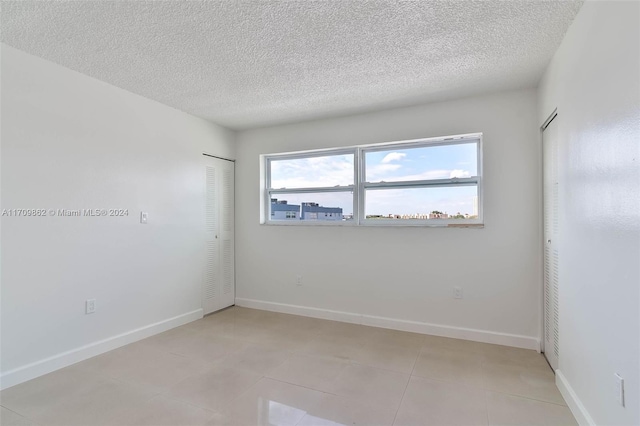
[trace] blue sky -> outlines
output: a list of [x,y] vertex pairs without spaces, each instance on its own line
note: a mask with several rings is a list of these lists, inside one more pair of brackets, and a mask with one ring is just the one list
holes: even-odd
[[[465,144],[379,151],[366,153],[366,178],[367,182],[440,179],[454,177],[468,177],[477,175],[476,143]],[[370,190],[365,195],[365,214],[425,214],[437,209],[452,214],[459,213],[474,214],[474,198],[477,194],[476,186],[458,186],[460,187]],[[353,154],[272,161],[271,175],[273,188],[304,188],[345,186],[354,184]],[[315,202],[328,207],[342,207],[345,215],[353,212],[352,193],[315,193],[274,195],[280,199],[285,199],[292,205],[307,201]]]

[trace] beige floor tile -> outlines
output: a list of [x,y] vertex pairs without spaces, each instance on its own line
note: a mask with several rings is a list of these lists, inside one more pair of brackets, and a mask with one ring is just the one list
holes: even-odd
[[[262,340],[253,340],[257,342],[266,339],[285,337],[289,340],[293,340],[295,342],[295,346],[289,345],[289,348],[298,349],[305,343],[314,339],[319,333],[318,329],[313,326],[315,325],[302,322],[299,324],[295,321],[288,319],[285,321],[281,320],[270,323],[261,323],[259,326],[262,331],[262,335],[257,337]],[[255,324],[251,325],[255,328]]]
[[332,336],[323,333],[310,339],[307,343],[298,349],[298,351],[305,354],[336,358],[346,361],[350,360],[354,349],[368,342],[364,341],[360,341],[343,336]]
[[201,339],[204,340],[204,337],[196,331],[184,326],[161,333],[140,341],[139,344],[151,347],[157,350],[169,353],[179,353],[185,346],[190,344],[195,340]]
[[[192,336],[197,334],[197,330],[193,329],[192,326],[193,323],[188,323],[179,327],[174,328],[139,341],[139,343],[144,344],[154,344],[164,342],[168,342],[175,339],[182,337]],[[198,320],[194,322],[197,323],[203,320]]]
[[205,336],[216,338],[231,338],[236,340],[284,350],[295,350],[307,343],[315,332],[309,330],[313,326],[307,321],[295,321],[295,316],[269,313],[269,316],[259,319],[249,319],[243,318],[231,319],[227,318],[220,320],[216,319],[216,314],[196,322],[197,324],[191,325],[190,329]]
[[426,378],[479,387],[483,387],[483,375],[482,364],[483,356],[477,353],[461,351],[441,346],[425,346],[420,353],[413,370],[413,375]]
[[223,337],[189,332],[150,342],[145,343],[158,349],[174,354],[196,359],[210,363],[218,362],[226,356],[232,353],[240,351],[246,346],[247,342],[228,337]]
[[275,379],[284,382],[322,391],[329,391],[333,389],[334,383],[343,371],[349,365],[347,362],[334,358],[308,355],[304,354],[295,354],[277,368],[267,373],[267,377]]
[[277,318],[280,314],[279,313],[262,310],[233,306],[218,312],[213,313],[207,317],[232,319],[239,320],[249,320],[258,323],[274,318]]
[[487,412],[485,400],[485,392],[481,389],[455,384],[425,379],[413,376],[410,381],[393,425],[417,426],[422,425],[467,425],[487,425]]
[[244,425],[295,425],[310,411],[320,403],[324,394],[317,391],[266,378],[262,378],[258,383],[234,400],[230,406],[221,412],[227,424]]
[[35,426],[35,423],[30,420],[29,419],[3,407],[0,407],[0,425],[5,426]]
[[259,322],[251,320],[238,319],[236,320],[226,320],[218,321],[210,320],[205,324],[201,325],[194,329],[202,335],[209,337],[220,338],[229,338],[245,342],[259,341],[268,337],[268,330]]
[[255,325],[259,325],[266,328],[293,327],[294,321],[295,316],[280,313],[270,312],[263,312],[258,319],[244,319],[247,321]]
[[302,419],[297,426],[325,426],[348,425],[381,426],[388,426],[392,425],[397,410],[383,410],[377,407],[362,403],[353,399],[329,394],[325,394],[317,407],[311,409]]
[[228,310],[233,310],[234,314],[238,317],[260,321],[270,318],[275,317],[282,315],[281,313],[271,311],[248,308],[244,307],[234,306]]
[[223,318],[212,315],[189,323],[182,326],[185,330],[196,332],[224,333],[228,332],[232,333],[237,321],[232,318]]
[[485,344],[482,343],[464,340],[430,335],[424,335],[424,346],[432,348],[445,348],[463,351],[465,352],[482,353],[484,352],[483,348]]
[[578,424],[567,406],[547,403],[515,396],[491,392],[487,392],[487,397],[488,417],[490,425],[519,426],[538,426],[542,425],[551,426],[575,426]]
[[244,313],[251,315],[258,315],[263,311],[252,309],[244,308],[236,306],[232,306],[216,312],[215,312],[204,317],[205,318],[214,318],[235,319],[240,317]]
[[214,367],[214,368],[200,375],[191,377],[171,387],[166,395],[167,397],[185,402],[203,408],[215,411],[219,411],[232,400],[253,385],[260,379],[261,375],[242,370]]
[[268,334],[268,330],[259,322],[255,321],[240,319],[241,320],[236,320],[232,323],[214,323],[211,327],[202,329],[200,333],[212,337],[223,337],[236,339],[241,341],[250,342],[265,338]]
[[2,425],[102,425],[160,425],[167,424],[218,425],[285,424],[314,425],[388,425],[392,423],[412,425],[429,424],[509,424],[574,425],[575,421],[555,385],[554,377],[542,355],[530,350],[411,333],[243,308],[233,307],[196,321],[0,392]]
[[482,356],[483,360],[517,366],[525,366],[542,367],[546,362],[543,355],[533,350],[518,348],[459,339],[455,339],[433,336],[425,336],[425,347],[429,348],[446,348],[454,351],[467,353]]
[[67,367],[4,390],[0,394],[0,401],[3,406],[30,419],[35,420],[45,413],[64,403],[67,399],[72,399],[107,381],[104,377],[73,368]]
[[409,332],[388,329],[380,328],[374,328],[372,332],[372,337],[375,344],[395,345],[412,348],[417,347],[419,350],[425,344],[425,336],[421,334]]
[[125,347],[76,364],[74,368],[82,369],[88,372],[97,373],[131,383],[154,387],[160,392],[164,392],[172,385],[188,377],[199,373],[211,368],[211,364],[201,360],[160,351],[155,347],[137,344]]
[[37,423],[43,425],[79,426],[102,425],[111,425],[114,419],[123,412],[134,409],[143,404],[155,395],[150,389],[111,379],[93,386],[81,393],[66,398],[58,404],[50,407],[46,410],[40,412],[36,415],[30,416],[29,412],[25,413]]
[[505,365],[540,368],[550,368],[543,354],[537,352],[533,350],[497,345],[488,345],[484,350],[485,359],[487,362],[498,363]]
[[215,413],[211,419],[206,423],[206,426],[240,426],[231,419],[230,419],[225,415],[221,413]]
[[[101,375],[107,378],[111,377],[111,369],[116,368],[122,364],[124,359],[128,358],[134,354],[139,353],[147,349],[147,346],[139,341],[112,350],[72,365],[67,368],[74,370],[81,370],[94,375],[96,374]],[[156,349],[152,353],[159,353]],[[147,350],[146,355],[150,354]]]
[[347,352],[349,359],[356,363],[372,367],[381,368],[408,374],[412,372],[416,360],[420,352],[420,348],[415,345],[393,345],[374,343],[366,343],[368,344],[348,346]]
[[202,408],[179,401],[170,399],[164,396],[159,395],[147,401],[140,405],[119,414],[110,421],[110,425],[115,426],[195,426],[206,425],[215,418],[216,413]]
[[309,333],[318,333],[322,328],[325,321],[320,319],[308,317],[304,317],[293,315],[283,315],[280,322],[279,321],[278,327],[282,327],[297,330],[303,331]]
[[344,339],[352,341],[354,344],[369,343],[373,343],[378,333],[377,328],[356,324],[332,321],[328,321],[318,330],[318,335],[328,337],[334,339]]
[[244,370],[264,375],[281,365],[291,357],[292,353],[288,351],[280,350],[252,344],[247,344],[242,350],[229,354],[216,364],[226,368],[232,368]]
[[484,385],[487,390],[515,395],[538,400],[562,405],[566,405],[563,398],[555,384],[555,376],[551,369],[546,366],[539,368],[519,366],[508,364],[486,362],[482,365]]
[[[206,424],[206,426],[241,426],[234,420],[230,418],[224,414],[217,411],[210,420]],[[242,425],[247,426],[249,425]]]
[[269,328],[262,328],[261,333],[245,340],[255,344],[282,350],[293,351],[297,351],[304,347],[312,340],[313,336],[303,331],[282,330]]
[[375,406],[385,410],[394,410],[398,408],[408,381],[410,376],[409,375],[355,364],[348,364],[340,373],[334,382],[330,389],[330,393],[355,399],[365,404]]

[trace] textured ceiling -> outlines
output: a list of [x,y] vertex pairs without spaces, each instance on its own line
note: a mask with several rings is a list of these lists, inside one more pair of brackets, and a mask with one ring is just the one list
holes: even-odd
[[4,43],[149,98],[234,129],[240,129],[452,98],[493,90],[535,86],[579,8],[582,1],[401,1],[99,1],[2,1],[1,39]]

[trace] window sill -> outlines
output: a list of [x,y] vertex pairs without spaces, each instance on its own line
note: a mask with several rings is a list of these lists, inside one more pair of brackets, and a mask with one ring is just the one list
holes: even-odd
[[484,223],[465,223],[461,224],[453,223],[432,224],[426,223],[410,223],[378,222],[376,223],[366,222],[359,225],[354,222],[342,222],[336,223],[317,221],[319,222],[306,221],[286,222],[268,221],[259,225],[272,226],[290,226],[297,227],[301,226],[322,227],[405,227],[409,227],[413,228],[417,227],[430,228],[469,228],[480,229],[484,228]]

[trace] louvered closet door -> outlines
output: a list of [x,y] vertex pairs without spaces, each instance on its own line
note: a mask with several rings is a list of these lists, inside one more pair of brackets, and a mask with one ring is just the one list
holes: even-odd
[[220,195],[221,205],[220,228],[221,250],[221,308],[232,306],[235,302],[235,281],[234,242],[234,163],[230,161],[219,160],[223,162],[221,169],[221,176]]
[[233,305],[235,300],[234,237],[234,162],[205,156],[205,179],[206,183],[205,220],[205,268],[203,280],[203,305],[204,313],[207,314],[224,308]]
[[558,165],[558,138],[557,133],[558,119],[556,115],[543,131],[543,162],[544,224],[544,346],[545,355],[549,363],[555,371],[558,367],[558,360],[560,348],[559,323],[559,254],[557,240],[559,232],[559,188]]

